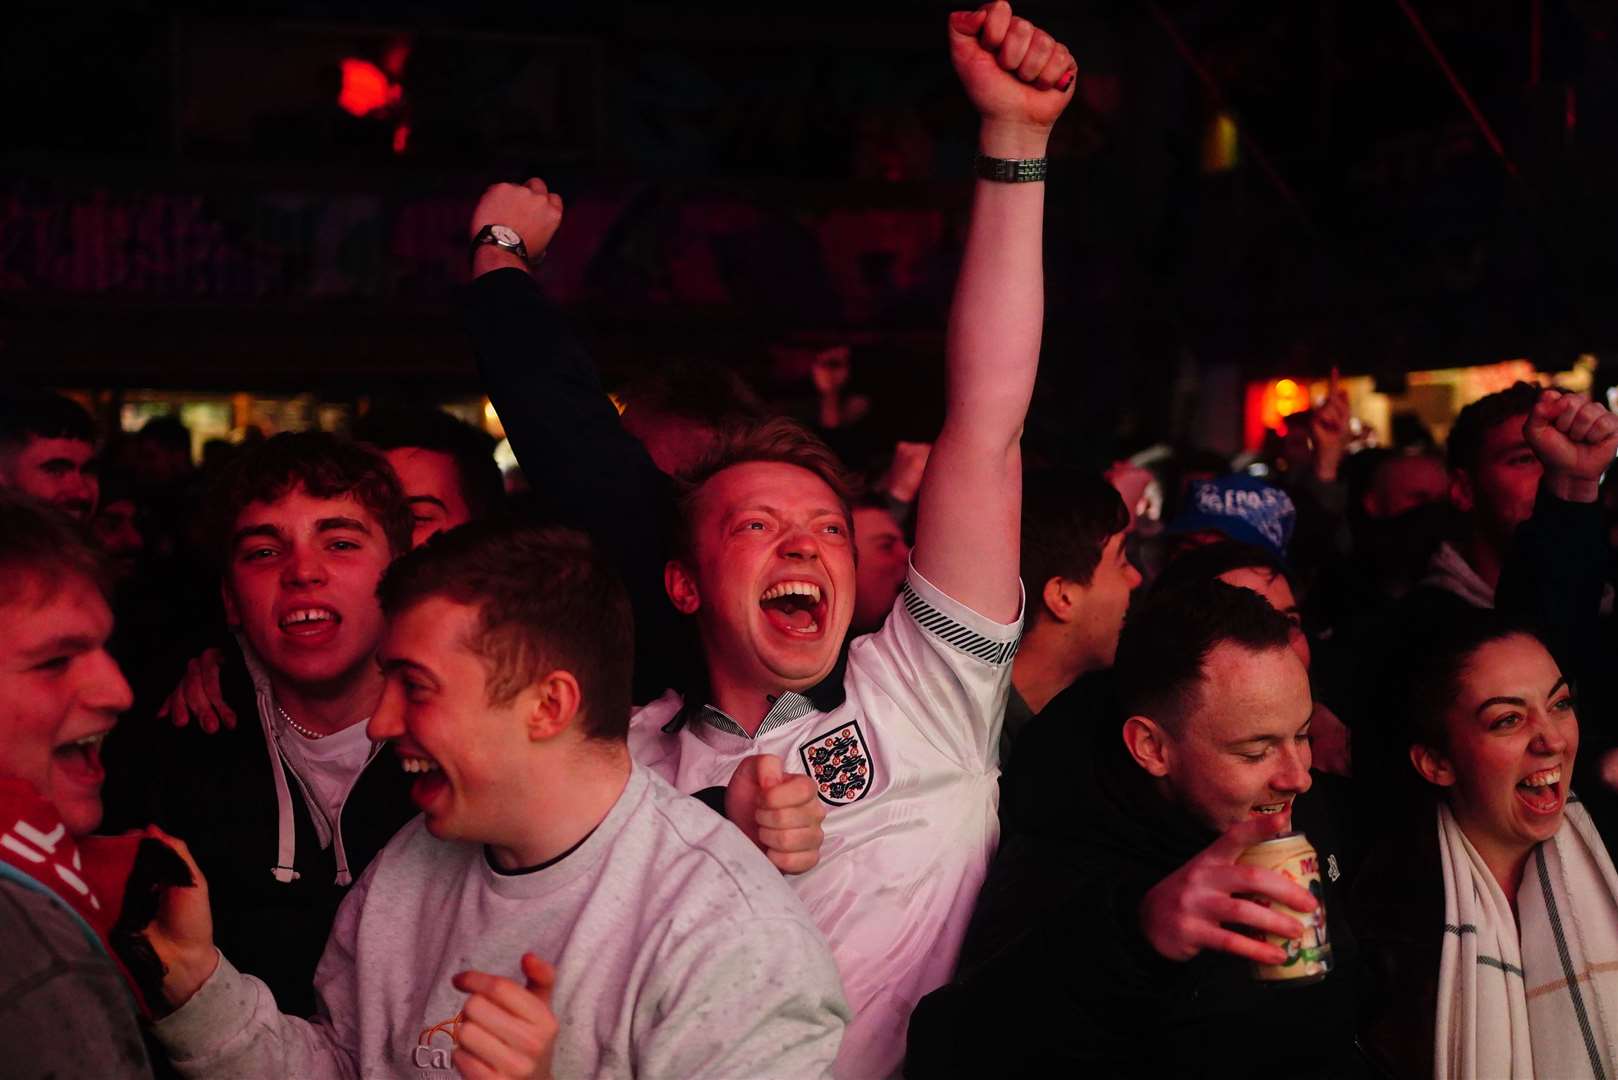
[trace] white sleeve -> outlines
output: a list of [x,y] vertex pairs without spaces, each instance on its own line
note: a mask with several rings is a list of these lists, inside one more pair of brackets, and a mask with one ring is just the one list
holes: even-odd
[[312,1021],[281,1013],[268,987],[257,978],[240,972],[221,954],[217,970],[187,1003],[152,1027],[180,1074],[190,1080],[281,1080],[286,1077],[318,1076],[341,1080],[358,1076],[354,941],[365,892],[381,858],[377,858],[343,899],[315,976],[318,1012]]
[[843,997],[840,977],[823,938],[806,920],[758,917],[735,920],[692,935],[658,964],[658,969],[636,1010],[640,1020],[633,1050],[635,1075],[646,1077],[701,1077],[705,1080],[749,1080],[765,1076],[777,1080],[832,1080],[832,1067],[851,1013]]
[[880,689],[931,745],[961,767],[981,772],[996,765],[1013,660],[1021,636],[1022,614],[1010,624],[997,623],[948,596],[921,575],[912,563],[896,604],[881,630],[856,642],[850,652],[850,693],[860,693],[860,682],[868,680]]

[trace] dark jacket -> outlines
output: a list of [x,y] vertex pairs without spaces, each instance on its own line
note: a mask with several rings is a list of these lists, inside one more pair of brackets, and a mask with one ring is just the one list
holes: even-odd
[[[313,975],[347,884],[338,884],[335,843],[322,850],[307,803],[287,768],[296,839],[293,881],[283,883],[273,875],[279,848],[278,803],[270,750],[266,744],[252,684],[239,650],[232,646],[222,656],[221,683],[227,702],[239,718],[236,727],[209,736],[194,725],[175,730],[166,720],[150,720],[141,730],[140,764],[125,759],[118,765],[139,767],[146,779],[139,807],[116,807],[119,821],[149,820],[186,842],[208,882],[217,946],[238,968],[265,981],[283,1012],[306,1017],[314,1013]],[[385,750],[374,756],[351,790],[342,814],[341,832],[351,878],[356,881],[374,856],[416,812],[408,796],[410,781],[394,754]]]
[[1065,724],[1047,707],[1025,732],[1014,751],[1011,818],[1023,823],[1004,837],[965,944],[959,981],[923,999],[909,1022],[908,1080],[940,1076],[1358,1076],[1365,1068],[1353,1044],[1358,958],[1342,904],[1348,861],[1336,778],[1316,774],[1314,788],[1295,803],[1294,824],[1312,840],[1327,871],[1322,880],[1336,968],[1324,981],[1308,986],[1269,986],[1252,980],[1245,960],[1209,951],[1184,964],[1164,960],[1149,946],[1138,926],[1138,906],[1148,890],[1214,841],[1216,835],[1162,798],[1145,772],[1129,758],[1112,723]]
[[664,590],[664,569],[673,547],[674,495],[672,481],[659,471],[644,447],[623,428],[588,354],[528,274],[513,267],[484,274],[472,281],[464,296],[465,317],[475,348],[482,384],[496,409],[531,488],[561,522],[587,532],[603,548],[624,579],[634,614],[635,640],[634,702],[647,703],[671,687],[689,691],[688,678],[703,669],[693,625],[673,608]]

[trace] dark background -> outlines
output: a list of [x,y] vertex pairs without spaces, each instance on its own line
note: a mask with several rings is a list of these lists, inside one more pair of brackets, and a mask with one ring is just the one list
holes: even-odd
[[[948,68],[942,3],[791,4],[467,2],[452,4],[320,3],[236,6],[228,17],[205,5],[13,6],[7,15],[0,92],[0,363],[11,378],[73,389],[134,387],[437,397],[476,390],[451,299],[465,272],[466,215],[486,182],[541,175],[567,198],[568,218],[541,272],[614,373],[680,355],[733,364],[764,382],[780,374],[781,346],[854,342],[857,376],[897,425],[925,432],[934,410],[942,332],[969,188],[975,121]],[[1049,192],[1046,353],[1031,431],[1061,452],[1108,453],[1186,432],[1199,411],[1240,409],[1240,381],[1342,368],[1397,390],[1402,372],[1527,357],[1547,371],[1618,344],[1614,198],[1618,164],[1618,6],[1577,0],[1220,2],[1073,0],[1017,7],[1070,45],[1082,68],[1078,98],[1059,128]],[[395,69],[395,103],[360,118],[337,107],[343,58]],[[1208,157],[1209,132],[1222,111],[1241,134],[1233,168]]]

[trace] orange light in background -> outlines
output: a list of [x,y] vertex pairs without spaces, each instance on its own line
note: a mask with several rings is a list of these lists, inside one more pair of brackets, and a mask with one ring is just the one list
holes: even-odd
[[338,100],[339,107],[359,118],[387,108],[399,102],[401,90],[382,69],[369,61],[356,58],[344,58],[341,62],[342,84]]
[[1217,173],[1231,171],[1239,165],[1239,132],[1236,120],[1230,114],[1221,112],[1213,116],[1205,133],[1201,153],[1201,166],[1204,173]]
[[1269,431],[1283,432],[1285,418],[1308,410],[1312,404],[1308,385],[1289,378],[1249,384],[1244,419],[1244,438],[1247,449],[1256,450],[1262,445],[1265,433]]

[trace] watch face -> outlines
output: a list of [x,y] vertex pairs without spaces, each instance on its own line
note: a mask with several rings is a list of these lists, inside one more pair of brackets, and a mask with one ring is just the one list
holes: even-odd
[[500,244],[504,246],[517,246],[523,242],[520,236],[514,229],[498,224],[490,226],[490,232],[493,238]]

